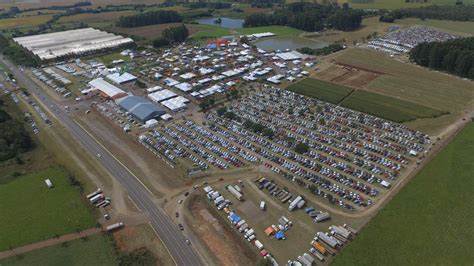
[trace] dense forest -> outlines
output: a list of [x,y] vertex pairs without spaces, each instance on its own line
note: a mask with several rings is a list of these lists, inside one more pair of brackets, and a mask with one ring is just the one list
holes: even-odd
[[336,44],[331,44],[325,47],[316,49],[305,47],[297,49],[297,51],[306,54],[319,56],[324,55],[328,55],[330,54],[341,50],[344,49],[343,45],[338,43],[334,43]]
[[166,23],[180,22],[184,19],[175,11],[169,10],[160,10],[156,11],[153,11],[131,16],[121,17],[117,23],[118,27],[139,27],[149,25],[161,24]]
[[33,142],[30,136],[23,126],[23,123],[13,119],[8,113],[1,109],[3,104],[3,103],[0,99],[0,161],[4,161],[12,158],[16,156],[33,148]]
[[434,69],[444,71],[463,77],[474,79],[474,37],[457,39],[444,42],[437,42],[421,43],[411,50],[410,55],[410,59],[420,65]]
[[306,31],[320,31],[326,26],[345,31],[352,30],[359,28],[362,20],[363,11],[349,9],[346,4],[342,9],[336,4],[319,5],[321,4],[303,2],[299,2],[287,5],[284,9],[278,10],[271,14],[261,14],[263,13],[252,14],[246,17],[244,23],[244,27],[266,26],[273,25],[282,25],[291,27]]
[[184,42],[187,38],[189,34],[189,32],[187,28],[183,23],[182,25],[165,29],[162,33],[162,37],[154,40],[152,45],[156,48],[162,47],[174,43]]
[[416,8],[400,9],[394,11],[393,15],[395,19],[399,19],[409,17],[413,17],[423,19],[437,19],[442,20],[465,21],[474,21],[474,6],[465,6],[461,5],[455,6],[442,6],[433,5],[429,6]]

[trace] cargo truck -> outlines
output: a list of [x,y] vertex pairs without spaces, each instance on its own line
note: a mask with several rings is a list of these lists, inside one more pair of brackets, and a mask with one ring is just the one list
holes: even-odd
[[248,227],[248,224],[247,223],[243,223],[245,224],[241,225],[239,229],[238,229],[241,233],[245,231],[245,229],[249,228]]
[[345,238],[346,239],[350,239],[351,235],[351,232],[345,228],[340,226],[339,226],[334,225],[329,227],[329,230],[333,231],[337,234]]
[[284,197],[281,201],[283,203],[287,202],[292,196],[292,195],[290,192],[288,195]]
[[327,254],[326,253],[326,251],[325,247],[322,246],[318,241],[314,240],[311,243],[314,248],[320,253],[323,255]]
[[298,256],[298,258],[297,258],[299,262],[300,262],[305,266],[311,266],[312,264],[311,262],[307,260],[304,256]]
[[304,199],[300,196],[296,197],[290,204],[288,210],[291,211],[295,209],[296,206],[297,208],[297,204],[302,200]]
[[208,186],[204,187],[204,189],[205,193],[209,193],[210,191],[214,191],[213,190],[211,186]]
[[232,186],[230,185],[229,184],[226,188],[230,193],[240,201],[244,200],[243,199],[243,195]]
[[316,234],[319,239],[330,246],[332,248],[336,248],[338,244],[338,243],[334,238],[329,236],[324,233],[320,232],[319,232]]
[[310,255],[308,253],[304,253],[303,255],[311,264],[311,266],[314,262],[314,258]]
[[94,204],[96,203],[103,198],[103,195],[101,194],[97,194],[97,195],[91,198],[90,201],[93,205]]
[[310,248],[309,252],[313,254],[318,260],[323,261],[324,261],[325,257],[319,252],[314,248]]
[[319,222],[325,221],[326,220],[330,218],[330,216],[328,212],[322,212],[324,213],[319,213],[314,219],[314,221],[318,223]]
[[123,223],[122,222],[118,222],[118,223],[113,224],[106,227],[106,231],[110,232],[111,231],[116,230],[123,227]]
[[102,192],[102,191],[100,188],[95,191],[91,193],[86,196],[89,200],[90,199],[95,196]]
[[264,246],[263,245],[259,240],[255,240],[254,244],[255,244],[256,247],[260,250],[262,250]]
[[343,227],[350,231],[352,234],[357,235],[358,231],[352,227],[346,224],[344,224]]

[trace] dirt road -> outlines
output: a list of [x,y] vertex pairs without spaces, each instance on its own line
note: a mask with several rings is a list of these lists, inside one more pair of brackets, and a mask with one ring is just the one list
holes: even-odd
[[4,259],[10,257],[15,256],[29,252],[35,250],[51,246],[70,241],[97,234],[101,232],[101,230],[97,228],[92,228],[85,230],[78,233],[73,233],[61,236],[57,238],[53,238],[38,242],[23,246],[19,247],[9,250],[0,252],[0,259]]

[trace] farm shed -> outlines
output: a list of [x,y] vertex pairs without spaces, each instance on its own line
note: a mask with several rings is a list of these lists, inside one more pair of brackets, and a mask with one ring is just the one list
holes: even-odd
[[129,73],[126,72],[122,74],[118,73],[116,73],[110,74],[106,76],[109,80],[117,84],[122,84],[127,83],[133,81],[134,81],[138,78],[133,75]]
[[114,100],[127,96],[126,92],[107,82],[102,78],[98,78],[88,82],[91,87],[91,89],[98,90],[103,97],[114,99]]
[[162,105],[173,111],[179,111],[186,108],[188,106],[186,105],[189,101],[189,100],[182,96],[177,96],[179,97],[172,98],[161,102]]
[[139,121],[143,123],[151,119],[158,118],[166,113],[164,110],[155,105],[151,102],[141,97],[137,96],[128,96],[118,101],[119,106],[130,114]]
[[86,28],[80,29],[36,35],[14,38],[13,40],[19,45],[40,58],[40,60],[51,60],[71,55],[80,55],[121,46],[124,45],[133,43],[132,38],[125,38],[121,36],[91,28]]
[[178,95],[170,90],[166,89],[164,90],[158,91],[147,95],[152,101],[156,102],[160,102],[174,97]]

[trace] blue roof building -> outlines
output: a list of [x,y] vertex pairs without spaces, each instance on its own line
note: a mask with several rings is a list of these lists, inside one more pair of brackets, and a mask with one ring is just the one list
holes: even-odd
[[121,99],[118,103],[119,106],[130,114],[141,123],[145,123],[147,120],[158,118],[166,113],[165,111],[146,99],[138,96],[128,96]]

